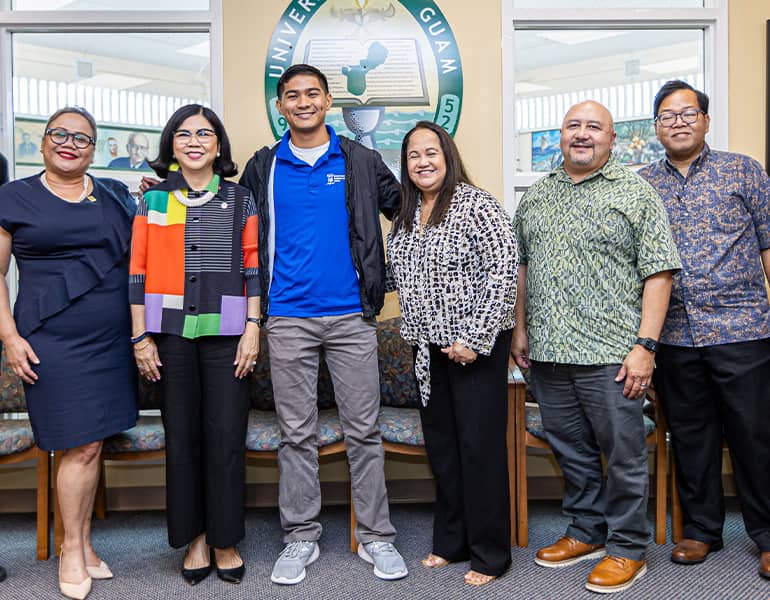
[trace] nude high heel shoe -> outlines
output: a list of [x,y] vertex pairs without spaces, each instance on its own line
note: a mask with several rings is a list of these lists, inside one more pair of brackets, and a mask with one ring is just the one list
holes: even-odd
[[109,567],[106,563],[102,560],[98,566],[90,566],[86,565],[86,569],[89,575],[93,579],[102,580],[106,579],[110,579],[114,576]]
[[86,577],[83,581],[77,584],[63,582],[61,579],[61,564],[63,553],[63,545],[60,552],[59,573],[59,587],[62,595],[73,600],[85,600],[91,590],[92,584],[92,577],[90,576]]

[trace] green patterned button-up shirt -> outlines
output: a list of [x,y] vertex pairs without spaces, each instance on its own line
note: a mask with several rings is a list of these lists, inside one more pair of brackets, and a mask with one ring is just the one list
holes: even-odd
[[587,365],[620,364],[633,346],[640,322],[644,279],[659,272],[680,269],[681,265],[662,201],[653,188],[640,177],[611,157],[601,169],[579,183],[574,183],[561,166],[532,186],[520,203],[515,218],[521,264],[526,264],[527,327],[531,359],[538,361]]

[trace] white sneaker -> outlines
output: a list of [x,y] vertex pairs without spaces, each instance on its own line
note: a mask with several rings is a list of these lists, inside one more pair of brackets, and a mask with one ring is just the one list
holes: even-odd
[[320,550],[318,544],[312,541],[295,541],[286,545],[276,561],[271,576],[271,581],[278,584],[289,585],[296,584],[302,581],[306,575],[306,571],[305,567],[317,560],[320,554]]
[[359,543],[357,553],[362,559],[369,563],[374,565],[374,573],[378,578],[386,580],[394,580],[403,578],[407,576],[408,572],[405,562],[393,544],[389,542],[377,541],[365,543]]

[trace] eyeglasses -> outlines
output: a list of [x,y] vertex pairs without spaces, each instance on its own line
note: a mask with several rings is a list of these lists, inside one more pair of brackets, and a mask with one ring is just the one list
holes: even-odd
[[207,143],[216,139],[217,135],[214,130],[206,128],[202,128],[193,132],[185,129],[179,129],[174,132],[174,140],[184,145],[189,144],[192,140],[193,136],[201,143]]
[[84,149],[91,145],[95,145],[95,140],[90,136],[81,132],[70,132],[63,128],[53,128],[46,130],[45,134],[49,137],[54,144],[58,145],[62,145],[66,143],[68,139],[71,139],[75,147],[79,149]]
[[705,114],[704,111],[697,109],[688,109],[681,112],[665,112],[658,115],[655,119],[659,124],[665,127],[671,127],[675,124],[678,117],[680,117],[683,123],[690,125],[695,123],[701,113]]

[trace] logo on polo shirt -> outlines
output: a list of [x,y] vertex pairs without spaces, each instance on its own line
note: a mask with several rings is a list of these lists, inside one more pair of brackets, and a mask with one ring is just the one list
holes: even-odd
[[327,176],[327,187],[344,181],[346,176],[343,174],[339,175],[337,174],[327,173],[326,178]]

